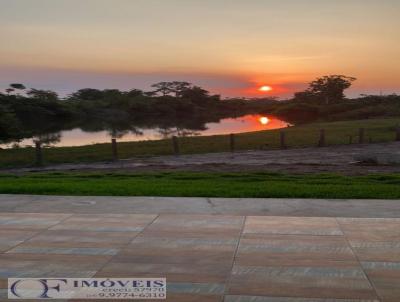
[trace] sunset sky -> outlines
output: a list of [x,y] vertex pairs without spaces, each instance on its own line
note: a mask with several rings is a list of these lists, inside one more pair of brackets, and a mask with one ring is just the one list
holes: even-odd
[[[152,83],[171,80],[186,80],[224,96],[289,96],[294,92],[305,88],[307,82],[318,76],[330,74],[343,74],[359,78],[348,95],[355,96],[361,93],[400,93],[400,0],[191,0],[0,0],[0,89],[4,89],[11,82],[21,82],[30,87],[50,89],[64,94],[83,87],[124,89],[135,88],[149,90]],[[273,90],[261,92],[257,89],[265,84],[271,86]]]

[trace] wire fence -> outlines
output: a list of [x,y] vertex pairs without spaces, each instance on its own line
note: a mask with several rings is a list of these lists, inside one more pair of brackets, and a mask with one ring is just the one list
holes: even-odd
[[45,148],[40,142],[36,142],[34,150],[34,159],[29,165],[42,166],[48,163],[73,162],[104,161],[116,161],[138,156],[167,155],[173,155],[177,156],[185,154],[216,152],[235,152],[243,150],[263,150],[284,149],[304,147],[317,147],[321,148],[333,145],[354,144],[365,144],[394,141],[400,141],[400,126],[388,127],[386,132],[381,129],[367,128],[361,128],[342,131],[338,129],[334,131],[329,129],[310,130],[301,132],[287,128],[276,131],[271,131],[237,134],[196,137],[181,137],[173,136],[170,140],[138,142],[117,142],[116,138],[111,138],[111,144],[101,144],[82,147],[67,147]]

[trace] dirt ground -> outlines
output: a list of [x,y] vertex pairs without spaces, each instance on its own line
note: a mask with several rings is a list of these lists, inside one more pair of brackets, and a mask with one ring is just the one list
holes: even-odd
[[[173,156],[163,156],[144,158],[135,158],[113,162],[90,163],[84,164],[68,164],[48,166],[41,168],[30,168],[5,170],[1,172],[17,173],[47,171],[109,171],[144,172],[171,171],[193,171],[216,172],[239,172],[262,171],[293,173],[323,173],[328,172],[352,175],[358,175],[376,173],[400,173],[400,164],[390,163],[391,159],[395,161],[400,159],[400,142],[389,143],[335,146],[320,148],[308,148],[281,150],[257,151],[246,151],[231,153],[216,153]],[[373,161],[369,163],[361,160],[372,158],[378,159],[378,163]]]

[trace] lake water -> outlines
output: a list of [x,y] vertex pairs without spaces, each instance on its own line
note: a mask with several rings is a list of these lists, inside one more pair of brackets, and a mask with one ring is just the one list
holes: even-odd
[[[166,138],[172,135],[171,132],[175,135],[199,135],[203,136],[212,135],[249,132],[254,131],[268,130],[284,128],[290,126],[290,124],[273,116],[264,115],[247,115],[237,118],[228,118],[220,120],[218,123],[206,123],[206,130],[194,131],[173,128],[167,129],[151,128],[153,129],[139,129],[141,134],[129,132],[121,137],[118,137],[118,141],[132,141],[155,140]],[[106,131],[92,132],[87,132],[77,129],[63,131],[59,132],[60,139],[59,142],[53,143],[52,146],[75,146],[109,142],[111,139],[110,133]],[[24,139],[18,143],[21,147],[30,146],[34,144],[32,139]],[[6,145],[0,145],[2,147],[10,147],[11,143]]]

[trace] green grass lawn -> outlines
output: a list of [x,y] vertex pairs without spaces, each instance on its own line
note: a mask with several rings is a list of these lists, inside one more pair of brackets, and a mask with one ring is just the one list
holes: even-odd
[[[343,144],[349,144],[349,136],[353,136],[353,142],[357,142],[358,129],[361,127],[365,128],[366,141],[381,142],[394,141],[396,125],[400,124],[400,118],[394,119],[375,119],[355,121],[345,121],[326,123],[316,123],[291,127],[286,129],[287,145],[291,147],[298,147],[317,146],[320,128],[326,129],[326,140],[328,145]],[[43,152],[45,164],[104,161],[111,160],[111,144],[96,144],[86,146],[72,147],[45,148]],[[194,137],[179,138],[181,153],[185,154],[229,151],[229,135],[217,135],[216,136]],[[119,158],[128,158],[138,156],[146,156],[172,154],[172,145],[171,140],[161,140],[157,141],[150,141],[118,143]],[[279,148],[279,130],[243,133],[236,135],[236,150],[244,150],[266,148]],[[32,165],[35,160],[35,153],[33,148],[0,150],[0,168]]]
[[175,196],[232,197],[248,197],[313,198],[370,198],[393,199],[400,198],[400,175],[343,176],[326,174],[314,175],[291,175],[261,172],[243,173],[194,173],[186,172],[174,173],[153,173],[139,174],[117,173],[47,173],[29,174],[21,176],[11,175],[0,175],[0,193],[21,194],[88,195],[127,196]]

